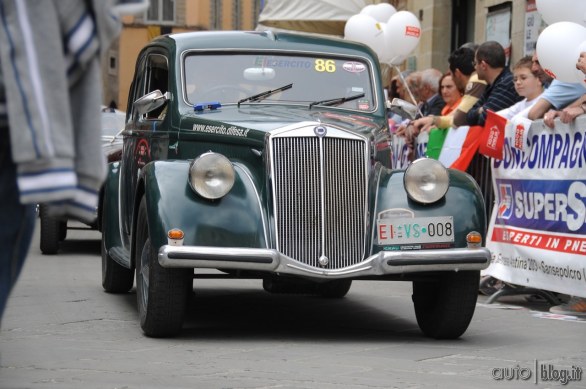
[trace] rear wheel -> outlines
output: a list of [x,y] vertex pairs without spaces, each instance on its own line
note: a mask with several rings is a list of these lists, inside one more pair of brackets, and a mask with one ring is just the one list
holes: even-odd
[[180,332],[183,322],[188,295],[186,291],[190,288],[193,279],[192,271],[184,269],[175,269],[163,268],[158,261],[157,248],[153,247],[149,237],[149,228],[147,219],[146,202],[144,197],[140,204],[137,220],[136,233],[136,245],[135,252],[137,303],[141,327],[146,336],[161,337],[174,336]]
[[39,206],[40,226],[40,249],[43,254],[48,255],[55,255],[58,251],[60,238],[62,234],[60,226],[62,222],[54,217],[50,216],[46,205],[42,204]]
[[439,273],[437,280],[432,282],[418,281],[413,281],[413,299],[416,317],[419,327],[426,336],[438,339],[454,339],[460,337],[467,329],[473,316],[477,300],[480,271],[461,271],[459,272]]

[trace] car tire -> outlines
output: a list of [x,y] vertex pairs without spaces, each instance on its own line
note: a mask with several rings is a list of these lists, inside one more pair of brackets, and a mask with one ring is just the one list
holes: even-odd
[[39,206],[40,226],[40,249],[43,255],[54,255],[58,252],[61,233],[60,232],[60,225],[61,221],[49,215],[48,210],[46,205],[42,204]]
[[335,280],[333,281],[326,282],[317,285],[317,292],[320,296],[328,298],[343,298],[348,293],[350,289],[352,284],[352,280]]
[[[109,293],[126,293],[132,288],[134,280],[134,273],[132,269],[123,266],[115,261],[108,253],[106,245],[106,231],[103,231],[102,235],[101,246],[102,272],[102,285],[105,291]],[[105,213],[102,213],[102,219],[105,219]],[[102,220],[102,225],[104,225],[104,220]]]
[[413,281],[413,300],[417,321],[421,330],[426,336],[437,339],[454,339],[460,337],[467,329],[472,319],[477,301],[480,272],[476,271],[462,271],[458,272],[448,272],[439,274],[436,281]]
[[158,262],[158,251],[151,243],[147,218],[146,202],[144,196],[139,207],[136,229],[135,247],[136,279],[137,302],[141,327],[145,335],[152,337],[167,337],[176,335],[181,331],[187,303],[187,291],[191,285],[193,278],[190,272],[183,269],[175,269],[163,268]]
[[67,236],[67,221],[60,221],[59,224],[59,241],[61,242],[65,241],[65,240]]

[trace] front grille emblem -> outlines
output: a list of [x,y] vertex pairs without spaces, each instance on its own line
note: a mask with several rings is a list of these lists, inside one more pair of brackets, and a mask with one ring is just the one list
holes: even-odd
[[329,261],[328,257],[324,256],[322,256],[319,258],[319,262],[322,267],[326,267],[328,265]]
[[327,131],[326,127],[322,126],[316,126],[314,129],[314,133],[319,137],[324,137],[327,133]]

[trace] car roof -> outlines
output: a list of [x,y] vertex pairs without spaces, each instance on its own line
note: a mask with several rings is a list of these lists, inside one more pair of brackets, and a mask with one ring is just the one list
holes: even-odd
[[152,41],[149,45],[163,45],[180,53],[186,50],[193,49],[255,49],[278,50],[325,51],[332,54],[340,54],[360,56],[364,56],[366,51],[372,58],[377,56],[367,45],[334,37],[319,36],[297,33],[262,31],[199,31],[178,33],[161,36]]

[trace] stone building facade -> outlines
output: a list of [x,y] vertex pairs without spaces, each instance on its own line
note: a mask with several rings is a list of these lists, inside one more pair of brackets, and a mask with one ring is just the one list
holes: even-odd
[[[544,28],[535,9],[535,0],[502,1],[498,0],[365,0],[365,4],[388,2],[398,10],[406,10],[415,14],[420,20],[422,32],[419,44],[412,54],[399,68],[418,70],[433,67],[446,72],[449,53],[463,43],[471,41],[479,43],[489,40],[498,40],[508,47],[510,55],[510,63],[514,63],[523,56],[531,52],[537,37],[537,30]],[[122,110],[126,109],[128,91],[138,53],[143,46],[157,35],[174,32],[201,30],[252,30],[256,27],[259,15],[265,0],[150,0],[150,10],[143,15],[125,18],[123,31],[119,39],[111,48],[103,69],[105,75],[104,98],[105,103],[113,102]],[[387,69],[389,77],[398,70],[394,69]]]

